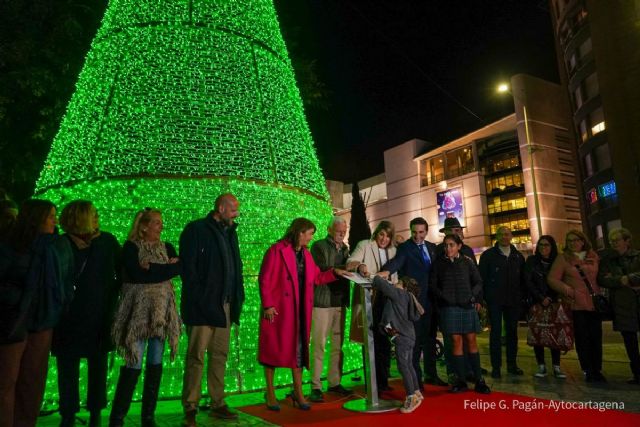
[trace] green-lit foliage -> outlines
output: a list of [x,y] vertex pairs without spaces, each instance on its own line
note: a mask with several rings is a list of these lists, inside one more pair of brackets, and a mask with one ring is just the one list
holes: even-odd
[[[112,0],[81,72],[76,89],[37,185],[36,196],[49,199],[61,206],[77,197],[92,200],[100,212],[101,229],[112,232],[123,242],[136,210],[149,205],[163,210],[165,226],[163,238],[176,244],[184,224],[208,213],[217,194],[233,192],[242,203],[239,232],[247,298],[240,327],[233,331],[225,386],[228,392],[252,390],[263,387],[262,370],[257,363],[257,330],[260,304],[256,277],[266,248],[281,237],[293,217],[308,216],[323,231],[331,213],[323,178],[303,112],[302,105],[271,0],[158,1]],[[180,396],[186,339],[184,334],[176,362],[166,360],[161,397]],[[359,347],[346,345],[345,370],[361,366]],[[55,402],[57,393],[55,363],[51,363],[46,398],[49,403]],[[111,397],[116,384],[117,366],[111,367],[108,390]],[[289,373],[282,369],[276,381],[282,385],[290,382]],[[178,298],[180,288],[176,280]]]

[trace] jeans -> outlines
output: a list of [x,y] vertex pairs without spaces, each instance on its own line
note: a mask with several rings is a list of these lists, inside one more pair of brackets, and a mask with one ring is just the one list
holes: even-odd
[[[136,344],[140,350],[140,354],[143,355],[144,353],[145,346],[147,346],[146,362],[147,366],[158,365],[162,363],[162,359],[164,347],[164,340],[162,340],[158,337],[154,337],[147,340],[142,340],[137,342]],[[142,369],[142,358],[141,356],[136,364],[127,364],[126,366],[129,368],[138,369]]]

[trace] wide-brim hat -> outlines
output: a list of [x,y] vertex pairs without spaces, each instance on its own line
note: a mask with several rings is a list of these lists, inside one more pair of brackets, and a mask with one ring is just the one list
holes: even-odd
[[467,227],[461,225],[458,219],[454,217],[447,217],[449,218],[445,218],[444,225],[444,227],[439,230],[440,233],[444,233],[447,229],[456,228],[465,228]]

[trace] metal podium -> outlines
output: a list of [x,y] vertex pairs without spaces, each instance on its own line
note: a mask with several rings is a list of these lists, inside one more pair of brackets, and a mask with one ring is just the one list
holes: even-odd
[[343,406],[343,408],[351,411],[373,413],[393,411],[400,407],[402,403],[396,400],[380,400],[378,394],[375,364],[374,339],[372,326],[373,320],[371,298],[372,300],[372,287],[370,283],[368,284],[356,284],[360,289],[360,295],[363,306],[362,315],[363,325],[365,325],[363,336],[363,360],[363,367],[367,393],[366,398],[356,399],[347,401]]

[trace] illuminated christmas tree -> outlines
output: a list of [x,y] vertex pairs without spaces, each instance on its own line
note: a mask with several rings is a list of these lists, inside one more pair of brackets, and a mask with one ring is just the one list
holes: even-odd
[[[99,210],[102,229],[113,232],[123,242],[136,210],[146,206],[162,209],[165,223],[163,239],[176,243],[185,223],[208,214],[217,195],[229,191],[242,202],[239,233],[247,298],[237,335],[232,337],[226,382],[228,392],[263,388],[262,369],[256,364],[259,303],[257,276],[263,254],[271,243],[280,238],[293,217],[306,216],[316,223],[321,238],[332,211],[326,189],[272,1],[268,0],[136,0],[112,0],[89,52],[74,93],[37,184],[36,195],[62,205],[76,198],[91,199]],[[166,363],[161,396],[180,396],[186,336],[182,338],[180,355],[174,364]],[[345,369],[360,366],[359,348],[348,348]],[[55,370],[50,370],[47,399],[56,399]],[[279,383],[289,382],[288,374],[283,371]],[[110,394],[115,386],[114,378],[110,378]]]

